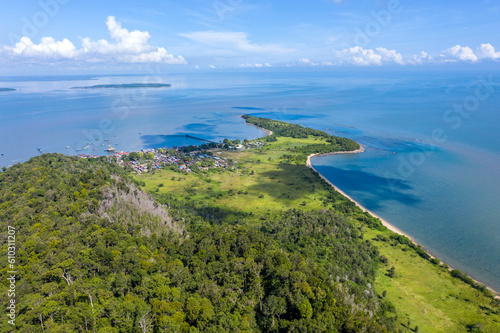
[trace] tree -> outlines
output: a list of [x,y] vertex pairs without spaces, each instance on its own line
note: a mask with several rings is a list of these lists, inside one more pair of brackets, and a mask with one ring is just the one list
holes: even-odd
[[144,311],[143,313],[139,315],[138,324],[139,328],[140,328],[142,333],[145,333],[152,332],[154,327],[153,323],[153,319],[150,315],[150,311]]
[[278,323],[282,314],[286,313],[286,302],[284,298],[271,295],[265,302],[263,309],[263,313],[266,317],[268,327],[273,330]]
[[309,319],[311,318],[313,314],[313,310],[311,305],[308,299],[304,299],[300,305],[299,307],[299,311],[301,315],[302,318],[306,318]]
[[394,278],[396,275],[396,270],[394,266],[389,270],[388,271],[388,276],[392,278]]

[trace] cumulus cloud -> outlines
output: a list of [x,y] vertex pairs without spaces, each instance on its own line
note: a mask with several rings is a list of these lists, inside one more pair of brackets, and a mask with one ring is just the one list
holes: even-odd
[[351,48],[345,49],[336,53],[337,58],[341,64],[352,64],[362,66],[377,65],[379,66],[385,63],[392,63],[403,64],[405,63],[400,53],[398,53],[394,50],[389,50],[385,48],[379,47],[374,50],[372,49],[364,49],[358,46],[356,46]]
[[478,61],[478,57],[476,56],[471,48],[467,46],[463,47],[459,45],[452,46],[454,47],[449,48],[443,52],[442,57],[446,58],[453,61],[459,60],[463,61],[467,61],[474,62]]
[[72,58],[76,56],[77,52],[76,47],[67,38],[62,41],[56,41],[51,37],[43,37],[40,42],[40,44],[34,44],[29,37],[22,37],[20,41],[16,44],[14,48],[10,48],[11,53],[18,56],[31,57],[41,57],[57,59],[66,58]]
[[257,68],[270,67],[272,66],[268,63],[263,63],[265,64],[259,63],[252,64],[250,63],[244,63],[246,64],[241,64],[237,67],[244,68]]
[[97,41],[93,41],[89,38],[82,38],[82,47],[78,50],[73,43],[66,38],[61,41],[57,41],[51,37],[43,37],[39,44],[35,44],[30,38],[24,37],[13,47],[5,46],[4,49],[10,56],[18,58],[26,58],[52,60],[68,59],[95,62],[114,61],[122,63],[152,63],[183,64],[187,63],[181,55],[176,57],[168,53],[165,48],[153,46],[149,44],[150,36],[149,32],[136,30],[130,31],[122,27],[120,23],[116,21],[115,17],[109,16],[106,23],[112,41],[102,39]]
[[422,52],[418,55],[415,55],[410,59],[406,61],[407,63],[412,64],[423,64],[433,62],[434,58],[424,51],[420,51]]
[[246,33],[242,32],[229,32],[207,31],[199,31],[197,32],[183,33],[179,36],[185,37],[195,42],[209,46],[215,49],[228,51],[233,54],[246,53],[250,53],[254,54],[258,53],[269,54],[285,54],[293,51],[293,50],[274,44],[266,44],[262,45],[250,42]]
[[486,44],[481,44],[477,51],[477,55],[479,59],[500,59],[500,51],[496,52],[494,47],[490,44]]
[[404,62],[401,54],[396,52],[396,50],[389,50],[381,47],[377,47],[379,48],[376,48],[376,52],[380,55],[381,55],[383,61],[392,62],[399,64],[404,64]]
[[303,65],[318,66],[319,64],[314,62],[309,59],[305,58],[301,58],[300,60],[299,58],[299,63]]

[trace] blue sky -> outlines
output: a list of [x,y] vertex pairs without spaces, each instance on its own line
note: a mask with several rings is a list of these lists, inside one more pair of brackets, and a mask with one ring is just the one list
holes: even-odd
[[500,62],[500,0],[463,1],[399,0],[324,0],[295,1],[275,0],[262,1],[234,0],[137,1],[123,0],[119,2],[88,0],[41,0],[37,1],[4,1],[0,14],[0,74],[59,72],[134,72],[152,64],[158,65],[167,70],[183,70],[237,68],[259,68],[293,66],[449,66],[456,65],[497,66]]

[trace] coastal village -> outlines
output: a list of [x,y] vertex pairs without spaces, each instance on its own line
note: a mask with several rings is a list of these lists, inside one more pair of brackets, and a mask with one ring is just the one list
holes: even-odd
[[[263,147],[263,143],[259,141],[251,142],[246,141],[242,144],[238,139],[236,143],[227,140],[225,144],[221,144],[214,148],[206,149],[200,148],[195,146],[183,147],[142,149],[140,152],[115,151],[108,155],[114,161],[120,166],[124,167],[128,167],[138,174],[141,174],[164,168],[174,168],[177,170],[189,173],[199,171],[208,171],[215,168],[234,169],[236,163],[234,161],[219,157],[214,155],[214,149],[221,149],[242,151],[246,149]],[[81,158],[97,158],[101,156],[92,154],[77,154]]]

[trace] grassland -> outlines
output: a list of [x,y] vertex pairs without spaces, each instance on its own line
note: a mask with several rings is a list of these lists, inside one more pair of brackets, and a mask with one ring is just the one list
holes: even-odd
[[[293,208],[307,210],[335,207],[347,200],[321,179],[310,169],[303,165],[287,163],[281,156],[291,154],[290,149],[314,143],[324,143],[323,139],[316,137],[297,139],[278,137],[278,141],[266,144],[265,148],[241,151],[230,151],[220,150],[214,151],[215,155],[236,161],[234,169],[198,173],[183,174],[172,170],[161,170],[153,174],[136,175],[137,179],[145,182],[147,191],[159,194],[171,194],[182,200],[196,201],[232,212],[252,213],[245,223],[258,225],[261,217],[277,211],[283,211]],[[385,297],[397,307],[399,330],[403,332],[417,331],[422,332],[500,332],[500,317],[498,304],[492,299],[458,279],[452,277],[447,269],[422,258],[407,246],[390,239],[392,232],[388,230],[377,230],[363,225],[363,211],[353,207],[358,212],[351,215],[356,225],[364,230],[364,238],[377,245],[381,254],[387,258],[387,263],[381,263],[377,276],[375,288],[380,297]],[[390,277],[388,271],[391,267],[395,268],[396,276]]]

